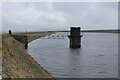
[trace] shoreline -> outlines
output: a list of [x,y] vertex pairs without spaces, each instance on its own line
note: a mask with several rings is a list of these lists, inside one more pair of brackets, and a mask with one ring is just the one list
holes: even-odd
[[[120,29],[111,29],[109,30],[81,30],[81,32],[89,32],[102,33],[120,33]],[[58,32],[70,32],[70,30],[57,30],[55,31],[40,31],[42,32],[41,33],[48,32],[48,33],[55,32],[55,33]],[[32,31],[34,32],[16,32],[13,34],[21,34],[25,33],[29,34],[32,33],[30,34],[40,33],[41,32],[36,31]],[[1,34],[0,35],[0,36],[3,35],[9,34],[7,33],[3,33]]]
[[[93,33],[91,32],[96,33],[120,33],[120,30],[81,30],[81,32],[88,32]],[[65,31],[57,31],[60,32],[71,32],[67,30],[63,30]]]
[[[2,53],[2,63],[3,61],[2,68],[2,78],[13,78],[11,77],[16,78],[49,78],[56,79],[52,76],[39,64],[26,52],[24,48],[24,44],[16,40],[8,34],[2,34],[2,49],[1,47]],[[53,34],[58,32],[60,31],[49,31],[45,32],[28,32],[26,33],[30,35],[32,34],[36,35],[43,34],[43,36],[45,36]],[[34,40],[40,38],[39,36],[34,37],[30,36],[28,38],[28,43],[29,43]],[[22,33],[13,33],[16,34],[27,34],[24,32]],[[34,66],[35,67],[30,67],[30,66]],[[65,31],[61,31],[59,32],[63,32]],[[108,32],[106,33],[110,33],[112,32]],[[98,33],[97,31],[96,33]],[[20,57],[21,56],[23,57]],[[38,71],[39,70],[41,71]]]
[[[2,43],[3,41],[2,46],[3,47],[2,50],[3,52],[2,53],[3,57],[2,62],[3,60],[2,69],[2,78],[13,78],[11,77],[16,78],[50,78],[54,80],[56,79],[52,76],[39,64],[26,52],[24,48],[24,44],[23,44],[16,40],[12,37],[9,35],[8,34],[6,38],[3,34],[3,36]],[[30,36],[28,39],[28,42],[30,42],[36,39],[41,38],[39,37],[34,37]],[[43,32],[44,36],[53,34],[55,32],[44,32],[44,34]],[[42,34],[42,32],[38,32],[40,33],[31,33],[37,35],[39,34]],[[25,34],[24,32],[23,34]],[[29,34],[31,34],[30,32]]]

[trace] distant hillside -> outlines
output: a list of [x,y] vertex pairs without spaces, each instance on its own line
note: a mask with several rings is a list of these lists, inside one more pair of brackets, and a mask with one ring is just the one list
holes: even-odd
[[110,33],[120,33],[120,32],[119,28],[118,30],[83,30],[80,32],[97,32]]
[[[108,33],[120,33],[120,29],[116,29],[118,30],[81,30],[81,32],[95,32]],[[64,31],[56,31],[59,32],[71,32],[66,30]]]

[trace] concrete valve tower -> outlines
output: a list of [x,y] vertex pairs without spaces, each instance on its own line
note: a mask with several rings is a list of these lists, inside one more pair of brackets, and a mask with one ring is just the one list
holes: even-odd
[[81,28],[79,27],[71,27],[70,30],[71,28],[70,35],[68,36],[70,40],[70,48],[80,48],[81,46],[81,39],[82,35],[80,34],[81,30]]

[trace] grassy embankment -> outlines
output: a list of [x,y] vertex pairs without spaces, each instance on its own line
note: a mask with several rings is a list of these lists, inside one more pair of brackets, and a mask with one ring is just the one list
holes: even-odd
[[104,33],[120,33],[120,30],[82,30],[82,32],[91,32]]
[[[3,34],[2,37],[2,63],[3,61],[2,68],[2,77],[5,78],[13,78],[11,77],[16,78],[50,78],[55,79],[42,67],[27,53],[26,52],[24,48],[24,44],[23,44],[16,40],[14,38],[7,34]],[[31,32],[27,33],[29,35],[34,34],[36,35],[43,34],[43,36],[49,35],[54,33],[56,32]],[[41,38],[37,36],[35,37],[36,36],[32,37],[34,36],[29,36],[28,39],[29,42],[33,41],[34,39]],[[13,33],[16,34],[25,34],[25,33]]]
[[[81,30],[81,32],[88,32],[101,33],[120,33],[120,30]],[[71,32],[69,31],[65,30],[67,31],[57,31],[60,32]]]

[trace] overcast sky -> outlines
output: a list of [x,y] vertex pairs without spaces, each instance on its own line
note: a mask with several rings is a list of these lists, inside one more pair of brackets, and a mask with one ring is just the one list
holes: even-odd
[[70,30],[68,29],[72,26],[79,26],[83,29],[117,29],[118,27],[118,3],[116,2],[52,2],[14,2],[8,3],[10,2],[5,2],[7,3],[3,3],[2,10],[2,15],[3,13],[2,20],[2,26],[3,32],[7,32],[10,29],[15,32],[17,31],[21,31],[23,32],[27,30],[28,31],[38,31],[57,30]]

